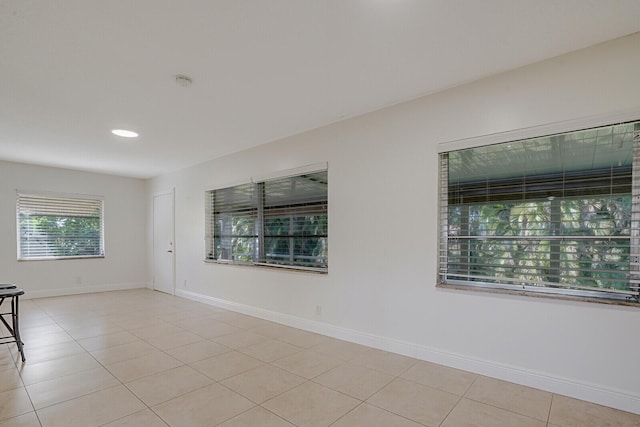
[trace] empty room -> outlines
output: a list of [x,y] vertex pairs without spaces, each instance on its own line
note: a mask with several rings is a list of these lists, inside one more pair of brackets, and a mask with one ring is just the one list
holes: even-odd
[[445,426],[640,426],[640,345],[635,328],[640,324],[640,7],[638,0],[386,0],[44,1],[0,0],[0,400],[0,427],[13,426],[283,426]]

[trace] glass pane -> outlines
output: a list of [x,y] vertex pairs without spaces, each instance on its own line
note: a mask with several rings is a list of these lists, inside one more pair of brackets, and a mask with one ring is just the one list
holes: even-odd
[[232,260],[236,261],[247,262],[253,261],[255,252],[256,242],[257,239],[253,237],[236,237],[232,239]]
[[305,216],[277,217],[265,219],[265,249],[266,262],[303,266],[325,267],[327,260],[327,215],[307,215]]
[[326,237],[298,237],[294,239],[294,261],[296,265],[316,267],[326,267],[327,263],[327,241]]
[[561,283],[577,287],[589,287],[605,289],[629,290],[629,266],[630,248],[628,239],[620,240],[595,240],[589,239],[582,240],[581,239],[562,241],[561,270]]
[[538,201],[537,202],[492,204],[482,205],[470,205],[469,210],[469,235],[474,236],[546,236],[551,234],[550,219],[550,201]]
[[446,153],[447,188],[445,204],[447,208],[447,277],[463,281],[589,290],[602,289],[632,291],[631,278],[632,193],[634,129],[638,129],[638,123],[627,123]]
[[583,199],[570,199],[562,201],[562,235],[581,236],[630,236],[631,220],[631,209],[632,199],[630,195],[615,197],[606,197]]
[[211,203],[207,210],[214,220],[207,223],[208,242],[212,247],[207,255],[208,259],[219,259],[233,261],[268,263],[297,266],[308,266],[327,268],[327,171],[322,171],[210,191]]
[[248,262],[254,260],[257,246],[256,221],[255,213],[244,213],[237,215],[232,212],[216,215],[214,225],[214,255],[215,259]]
[[78,216],[68,217],[41,215],[20,215],[20,258],[47,257],[102,256],[101,236],[101,221],[99,217],[84,217]]
[[264,227],[265,239],[273,236],[289,236],[290,232],[291,221],[289,217],[278,217],[274,218],[266,218]]
[[449,152],[449,183],[486,182],[525,176],[539,176],[570,172],[579,172],[587,170],[604,170],[614,168],[631,168],[633,158],[633,142],[634,122],[581,131],[490,145]]
[[[629,290],[630,241],[624,236],[629,236],[631,223],[631,196],[572,199],[558,201],[559,218],[555,228],[551,216],[551,202],[537,202],[477,205],[449,209],[450,227],[449,256],[449,272],[453,275],[474,276],[468,280],[530,284],[546,282],[546,286],[557,283],[576,288],[590,287],[608,289]],[[462,235],[465,209],[469,211],[469,236],[478,236],[482,239],[456,239],[455,236]],[[554,228],[558,229],[557,237],[567,237],[553,240],[539,239],[538,236],[552,236]],[[495,240],[489,237],[502,237]]]

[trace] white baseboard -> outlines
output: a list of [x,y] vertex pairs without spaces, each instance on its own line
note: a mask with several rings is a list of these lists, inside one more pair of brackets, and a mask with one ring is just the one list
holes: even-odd
[[271,311],[176,288],[175,295],[181,297],[226,309],[328,336],[387,351],[495,378],[555,393],[638,414],[640,414],[640,396],[595,385],[583,383],[569,379],[552,376],[548,374],[527,370],[521,367],[506,365],[458,354],[447,352],[421,345],[344,328],[312,320]]
[[135,283],[128,283],[106,284],[91,286],[81,286],[62,288],[58,288],[42,290],[35,290],[25,289],[25,295],[21,298],[25,299],[49,297],[91,293],[111,291],[143,288],[147,287],[146,283],[133,282]]

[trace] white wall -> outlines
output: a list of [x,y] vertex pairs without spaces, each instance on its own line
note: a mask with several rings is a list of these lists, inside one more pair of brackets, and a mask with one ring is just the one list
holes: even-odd
[[[146,184],[144,180],[36,166],[0,161],[0,239],[3,243],[0,247],[0,282],[15,282],[26,291],[26,298],[140,287],[146,286]],[[105,258],[46,261],[17,261],[16,237],[16,190],[29,191],[44,191],[96,195],[104,197]]]
[[[342,122],[150,180],[150,195],[176,187],[176,293],[355,341],[640,413],[640,370],[636,369],[640,348],[636,330],[640,324],[640,308],[447,290],[435,288],[437,249],[437,197],[438,143],[639,108],[640,34],[618,40]],[[204,189],[231,184],[280,170],[326,161],[329,165],[329,275],[319,275],[204,263]],[[322,305],[322,316],[315,316],[315,305]]]

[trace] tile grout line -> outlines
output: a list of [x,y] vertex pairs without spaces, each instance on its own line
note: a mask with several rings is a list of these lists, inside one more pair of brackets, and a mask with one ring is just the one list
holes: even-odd
[[481,376],[477,375],[474,379],[464,392],[459,397],[459,398],[456,403],[447,414],[444,418],[439,425],[440,427],[444,424],[447,419],[464,398],[466,398],[466,395],[473,385],[478,379]]
[[[332,354],[328,354],[313,349],[322,343],[317,343],[308,347],[301,347],[291,343],[283,339],[284,334],[276,338],[266,335],[259,334],[253,331],[249,328],[239,327],[239,331],[254,333],[264,337],[269,340],[273,340],[300,348],[300,350],[292,354],[267,362],[259,359],[263,366],[271,366],[285,371],[297,376],[299,375],[285,368],[275,365],[279,361],[288,357],[307,351],[313,352],[320,355],[338,360],[340,364],[325,370],[311,378],[303,378],[306,380],[298,385],[271,397],[260,404],[238,392],[229,388],[220,382],[235,376],[240,375],[260,367],[257,367],[238,373],[219,381],[197,370],[196,371],[213,381],[212,384],[217,384],[238,395],[254,403],[254,406],[221,422],[224,423],[233,418],[249,411],[257,407],[261,408],[283,420],[290,422],[281,416],[274,413],[262,405],[267,402],[301,386],[310,382],[317,385],[354,399],[360,402],[353,408],[330,423],[332,425],[336,423],[359,408],[365,403],[386,412],[420,424],[420,423],[407,417],[384,408],[375,405],[369,402],[370,399],[394,381],[402,380],[424,387],[450,394],[457,395],[458,399],[451,409],[440,423],[441,426],[450,417],[452,412],[461,404],[462,400],[466,398],[473,402],[490,407],[532,420],[541,422],[545,422],[541,420],[510,409],[512,408],[521,408],[519,404],[509,405],[505,403],[511,399],[497,401],[498,403],[509,407],[509,409],[468,397],[473,386],[483,376],[475,374],[476,376],[467,388],[461,394],[453,393],[436,386],[424,384],[417,380],[426,380],[429,378],[417,376],[413,376],[413,378],[402,377],[420,362],[417,358],[413,364],[405,369],[398,375],[391,375],[386,371],[370,367],[364,364],[354,362],[350,360],[345,360],[341,357],[337,357]],[[350,365],[358,366],[387,375],[393,379],[378,388],[366,398],[362,399],[340,391],[333,388],[317,382],[318,377],[340,366]],[[136,413],[141,412],[148,409],[160,419],[164,424],[168,424],[165,420],[160,417],[151,407],[144,402],[122,381],[111,372],[107,366],[101,362],[88,350],[81,345],[75,337],[71,336],[66,328],[63,328],[58,322],[72,317],[65,316],[64,311],[64,305],[61,305],[59,309],[55,305],[50,313],[58,313],[60,316],[53,317],[46,311],[38,305],[34,305],[34,309],[37,309],[47,316],[51,322],[59,327],[73,339],[69,342],[73,342],[81,348],[82,352],[77,354],[88,353],[91,358],[96,361],[99,366],[106,370],[116,381],[118,385],[122,385],[127,390],[136,397],[136,399],[142,403],[145,409],[135,412]],[[145,378],[185,366],[195,369],[191,365],[180,360],[167,353],[167,351],[181,346],[173,347],[169,349],[160,349],[139,336],[132,334],[140,341],[148,344],[159,352],[180,362],[179,366],[157,372],[129,381],[130,382]],[[117,310],[118,306],[123,302],[114,298],[113,301],[108,301],[103,305],[106,309],[105,313],[100,312],[101,318],[107,318],[111,315],[104,315],[112,311],[114,316],[123,311]],[[377,366],[387,366],[391,368],[398,366],[392,358],[389,365],[381,364],[387,362],[387,358],[375,358],[373,364]],[[22,377],[22,371],[18,368],[14,353],[9,352],[12,359],[13,365],[18,372],[22,386],[26,392],[27,388]],[[547,426],[550,426],[550,417],[554,403],[557,399],[555,394],[551,393],[551,401],[547,412],[546,421]],[[161,308],[153,309],[154,305],[150,303],[149,305],[144,307],[145,311],[148,312],[148,316],[153,317],[157,316],[156,312]],[[42,426],[38,412],[35,408],[31,395],[27,392],[28,397],[39,424]],[[220,337],[207,338],[195,333],[205,341],[211,342],[226,347],[225,345],[214,340]],[[189,393],[195,392],[208,386],[203,386],[194,390],[181,394],[163,402],[158,403],[158,405]],[[236,351],[249,357],[254,357],[243,352],[242,349],[236,349],[229,347],[229,351]],[[94,393],[105,389],[101,389],[84,394],[80,396],[65,400],[64,402]],[[227,319],[226,321],[220,320],[216,321],[235,327],[232,323],[228,323],[231,318],[221,317]],[[175,313],[179,313],[189,309],[188,307],[175,308]],[[304,340],[300,342],[312,342],[310,337],[305,341],[305,337],[300,336],[295,337]],[[159,320],[177,327],[174,323],[169,320],[157,319]],[[62,378],[79,373],[74,372],[70,374],[66,374],[55,378]],[[231,332],[220,336],[230,336],[235,333]],[[69,356],[57,357],[51,360],[74,356]],[[179,329],[190,332],[190,330],[179,327]],[[94,307],[100,305],[97,302],[92,304]],[[34,326],[40,320],[35,318]],[[87,320],[90,320],[89,312],[87,312]],[[119,419],[125,418],[134,414],[130,414]],[[124,331],[131,333],[129,329],[124,329]],[[86,368],[78,372],[86,372]],[[96,336],[108,335],[109,334],[100,334]],[[132,360],[139,357],[135,357],[127,360]],[[224,310],[233,313],[231,310]],[[253,328],[258,328],[258,326],[253,326]],[[396,353],[384,352],[391,354]],[[115,419],[108,422],[116,421]],[[107,348],[118,347],[113,346]],[[38,381],[35,385],[42,381]],[[360,360],[360,357],[355,358]],[[117,388],[117,385],[112,386]],[[59,402],[55,404],[58,404],[63,402]],[[216,355],[210,357],[216,357]]]
[[[144,402],[124,383],[115,375],[111,372],[107,366],[100,361],[72,335],[68,333],[70,332],[51,316],[47,313],[48,317],[67,334],[72,338],[72,341],[76,343],[83,351],[85,353],[98,363],[98,365],[107,371],[119,384],[109,387],[107,387],[67,399],[55,403],[38,409],[37,410],[33,404],[32,399],[25,385],[25,391],[27,394],[34,409],[35,414],[41,427],[42,425],[38,411],[47,408],[60,404],[68,402],[78,398],[88,396],[97,392],[102,391],[121,386],[127,390],[141,403],[148,409],[153,410]],[[50,379],[57,379],[67,377],[78,373],[87,371],[96,368],[91,368]],[[98,335],[85,338],[92,338],[100,336],[108,335],[110,334],[98,334]],[[144,341],[143,339],[133,334],[138,340]],[[111,420],[102,425],[104,425],[117,420]],[[37,384],[48,380],[44,380],[33,384]],[[111,347],[106,347],[98,350],[103,350]],[[120,418],[124,418],[133,414],[130,414]],[[123,331],[130,332],[123,328]],[[21,375],[21,381],[24,383]],[[63,357],[57,358],[62,360]],[[163,422],[165,421],[158,416]],[[69,355],[64,357],[70,357]],[[55,358],[50,360],[56,360]],[[122,345],[129,344],[126,343]],[[111,346],[116,347],[118,346]]]
[[552,393],[551,396],[551,401],[549,407],[549,409],[547,417],[547,427],[550,423],[550,418],[553,405],[553,402],[555,397],[555,393]]

